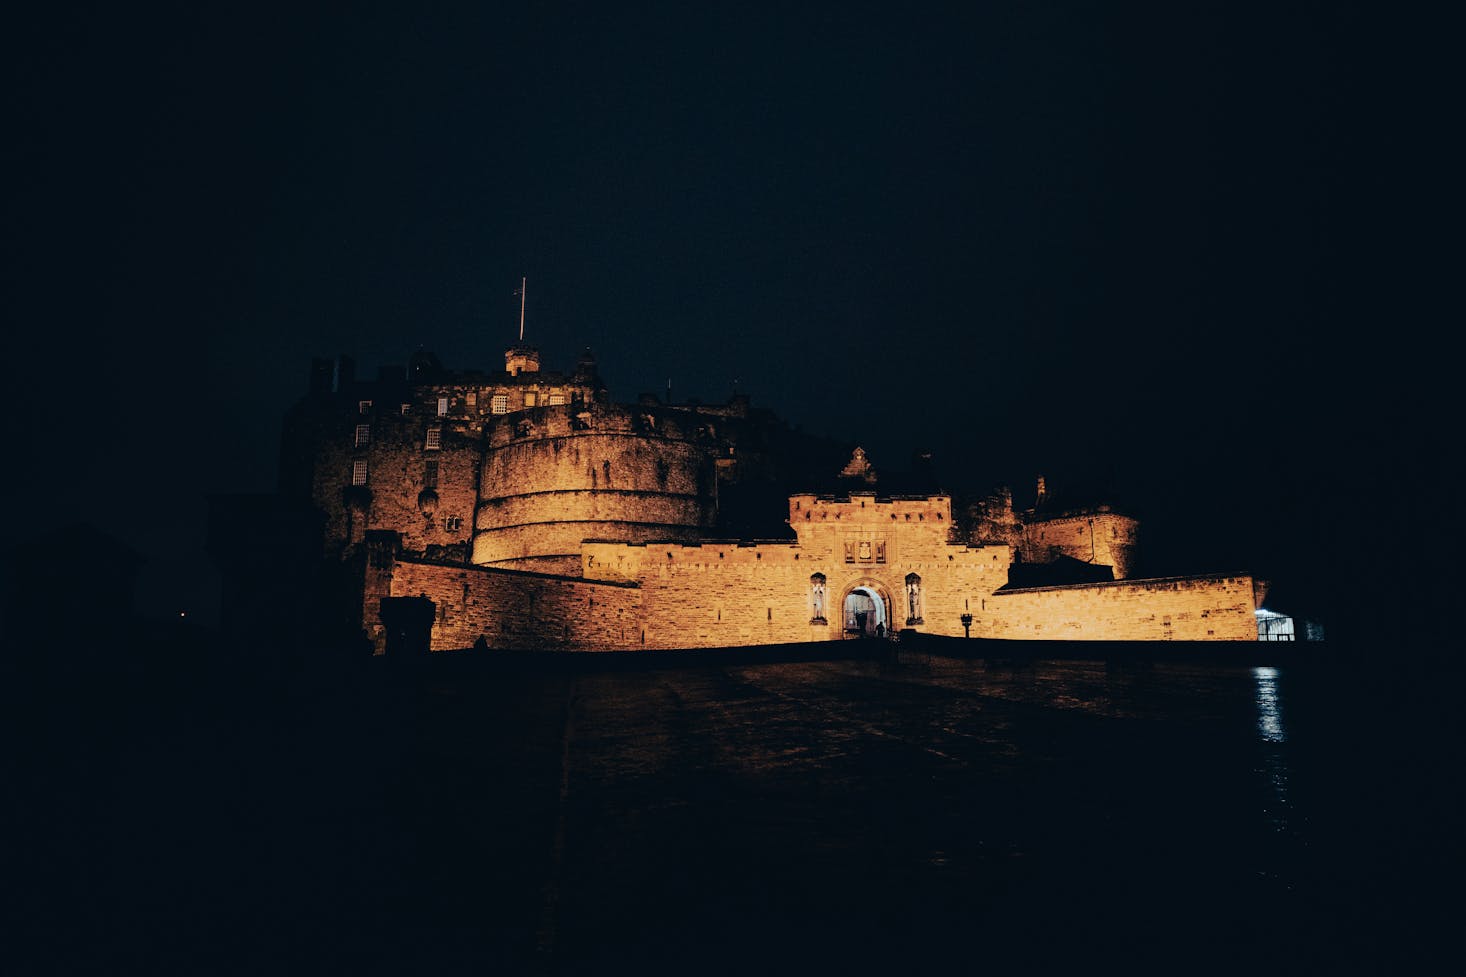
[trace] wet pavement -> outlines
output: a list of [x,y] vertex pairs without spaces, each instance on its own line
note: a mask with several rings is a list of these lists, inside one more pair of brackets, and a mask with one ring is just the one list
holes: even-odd
[[379,669],[257,709],[230,697],[131,725],[109,752],[55,785],[73,811],[57,879],[37,896],[54,913],[53,972],[378,973],[863,972],[1088,967],[1147,972],[1357,972],[1430,965],[1449,944],[1460,908],[1460,723],[1433,684],[1365,671],[1088,662],[994,663],[911,654],[896,662],[844,661],[690,667],[629,672],[483,673],[407,678]]

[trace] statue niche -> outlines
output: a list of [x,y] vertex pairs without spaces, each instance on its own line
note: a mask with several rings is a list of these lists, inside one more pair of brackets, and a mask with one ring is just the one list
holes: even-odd
[[908,607],[907,625],[917,625],[924,624],[922,613],[922,601],[921,580],[920,576],[914,573],[910,573],[905,577]]

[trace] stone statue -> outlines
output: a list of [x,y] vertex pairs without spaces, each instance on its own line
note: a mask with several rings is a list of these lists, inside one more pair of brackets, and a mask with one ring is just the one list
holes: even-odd
[[920,578],[914,574],[907,576],[907,592],[909,612],[908,623],[919,623],[922,617],[921,604]]

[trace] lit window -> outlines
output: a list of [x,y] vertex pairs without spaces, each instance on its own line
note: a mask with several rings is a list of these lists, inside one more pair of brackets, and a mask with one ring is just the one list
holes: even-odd
[[361,400],[358,405],[360,414],[365,414],[369,412],[372,407],[373,403],[371,400]]
[[425,449],[430,450],[436,450],[441,448],[441,428],[434,427],[427,430],[425,444]]
[[425,487],[430,488],[436,488],[438,485],[439,473],[439,464],[436,460],[425,462],[423,481]]
[[358,460],[353,462],[352,471],[352,484],[355,486],[364,486],[367,481],[367,462],[364,460]]
[[355,430],[355,447],[367,446],[370,442],[370,424],[357,424]]
[[437,416],[446,416],[448,412],[449,402],[449,398],[445,397],[439,397],[437,403]]
[[491,400],[491,412],[494,414],[506,414],[508,411],[508,398],[506,394],[494,394]]
[[532,408],[537,406],[538,399],[537,392],[533,391],[527,391],[525,395],[524,403],[526,408]]
[[411,403],[404,403],[400,405],[400,413],[405,416],[411,413]]
[[566,401],[564,393],[550,392],[548,404],[552,406],[564,405]]

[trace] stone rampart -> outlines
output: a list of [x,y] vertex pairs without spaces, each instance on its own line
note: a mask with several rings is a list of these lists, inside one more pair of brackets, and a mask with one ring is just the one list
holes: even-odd
[[[430,646],[434,651],[472,647],[481,637],[490,647],[536,650],[627,650],[641,647],[641,593],[634,585],[582,580],[545,574],[500,570],[401,558],[391,570],[390,596],[427,596],[437,605]],[[377,617],[368,609],[374,624]]]
[[1212,575],[1130,580],[1094,584],[1020,589],[992,594],[984,599],[980,631],[975,623],[973,635],[1013,639],[1088,640],[1257,640],[1253,578],[1246,574]]

